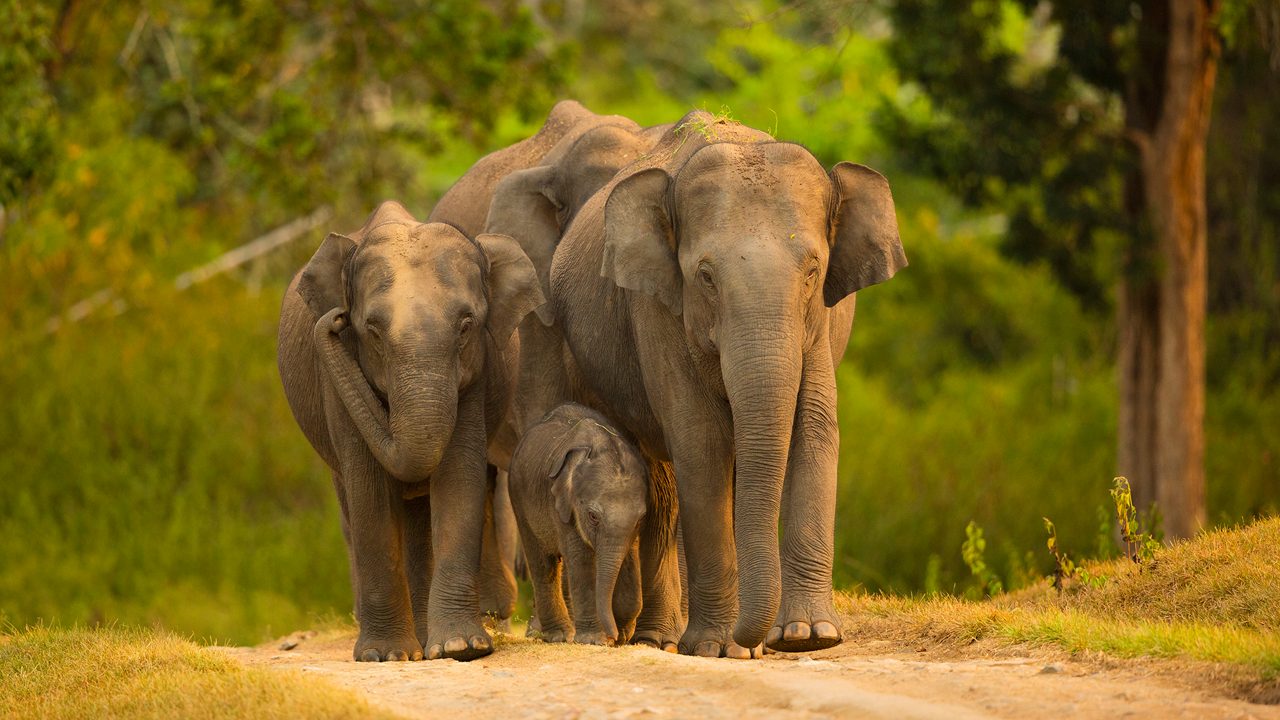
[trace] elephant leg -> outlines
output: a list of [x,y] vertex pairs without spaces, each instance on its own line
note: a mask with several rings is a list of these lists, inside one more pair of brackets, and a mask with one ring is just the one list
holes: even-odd
[[[651,507],[640,530],[639,553],[642,582],[642,607],[631,642],[645,645],[676,653],[686,619],[681,609],[681,583],[674,516],[676,511],[674,507]],[[649,505],[671,505],[675,482],[669,465],[650,461]]]
[[347,551],[349,567],[349,575],[352,588],[353,606],[353,612],[358,618],[359,612],[359,604],[360,590],[358,584],[359,577],[356,566],[355,554],[350,528],[350,521],[345,490],[342,477],[337,471],[332,471],[332,479],[339,505],[340,513],[341,528]]
[[[480,590],[480,608],[482,613],[493,621],[495,629],[504,632],[509,630],[509,619],[514,610],[517,590],[511,562],[506,561],[503,554],[503,539],[499,537],[499,527],[507,531],[507,519],[502,513],[511,514],[509,498],[506,498],[505,481],[500,489],[497,481],[505,479],[505,472],[489,464],[488,473],[481,555]],[[499,500],[499,489],[503,497]]]
[[454,431],[440,464],[430,480],[430,509],[434,564],[429,603],[429,635],[425,650],[429,659],[448,658],[468,660],[490,654],[494,646],[481,621],[477,590],[486,495],[486,439],[483,399],[483,381],[466,390],[460,401]]
[[430,513],[430,501],[428,495],[405,501],[405,552],[415,631],[420,643],[425,643],[429,634],[429,602],[433,561],[432,556]]
[[568,577],[567,581],[575,610],[573,617],[575,631],[573,641],[577,643],[601,645],[606,643],[600,628],[596,612],[595,591],[595,556],[593,550],[584,543],[574,528],[561,528],[560,534],[562,550]]
[[834,646],[842,641],[840,620],[834,609],[832,591],[836,482],[839,435],[836,413],[836,391],[831,356],[827,347],[815,347],[806,354],[781,505],[783,537],[780,555],[782,587],[779,612],[766,638],[766,646],[779,651],[810,651]]
[[562,591],[562,571],[560,554],[552,548],[543,547],[531,530],[521,528],[521,538],[526,551],[526,559],[534,594],[534,614],[529,623],[530,636],[535,634],[545,641],[555,643],[570,642],[573,638],[573,625]]
[[642,608],[642,589],[638,543],[631,548],[621,570],[613,595],[613,609],[619,633],[618,644],[625,644],[635,632],[636,622]]
[[668,441],[674,441],[672,451],[678,485],[682,530],[689,580],[689,625],[680,639],[679,652],[701,656],[746,659],[758,654],[757,649],[740,647],[731,637],[738,610],[737,597],[738,574],[733,533],[733,463],[730,443],[713,422],[699,423],[689,422],[687,433],[667,433]]
[[399,484],[368,454],[343,469],[347,504],[352,521],[350,531],[357,575],[359,635],[353,653],[357,661],[414,660],[422,658],[422,648],[415,633],[404,555],[405,507]]

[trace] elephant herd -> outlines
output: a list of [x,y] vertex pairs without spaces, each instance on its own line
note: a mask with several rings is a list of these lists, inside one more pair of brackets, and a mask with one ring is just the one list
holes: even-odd
[[279,330],[279,368],[290,407],[305,436],[332,471],[348,553],[359,633],[353,653],[361,661],[481,657],[494,649],[482,616],[510,617],[515,602],[514,560],[521,551],[536,594],[532,632],[549,642],[634,643],[701,656],[751,658],[770,650],[805,651],[833,646],[843,639],[831,592],[838,441],[835,374],[850,333],[857,290],[888,279],[906,265],[888,182],[872,169],[843,161],[827,172],[806,148],[698,110],[669,125],[642,127],[625,117],[597,115],[574,101],[561,101],[535,135],[481,159],[443,196],[423,223],[398,202],[384,202],[350,235],[330,233],[285,292]]

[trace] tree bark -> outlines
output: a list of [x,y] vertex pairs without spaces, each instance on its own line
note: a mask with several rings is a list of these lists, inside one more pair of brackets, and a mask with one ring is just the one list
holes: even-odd
[[1168,0],[1144,6],[1144,21],[1165,25],[1162,64],[1153,67],[1140,62],[1138,72],[1154,70],[1154,77],[1136,79],[1130,90],[1129,124],[1138,148],[1142,204],[1153,241],[1150,247],[1152,263],[1134,262],[1122,283],[1118,305],[1120,338],[1119,472],[1129,477],[1139,509],[1157,506],[1167,540],[1189,537],[1203,525],[1205,512],[1204,441],[1203,429],[1204,401],[1207,212],[1205,197],[1205,150],[1220,43],[1214,24],[1220,0]]

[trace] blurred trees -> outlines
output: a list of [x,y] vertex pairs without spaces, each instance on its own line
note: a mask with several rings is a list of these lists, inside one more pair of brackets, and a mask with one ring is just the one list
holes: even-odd
[[184,2],[73,0],[46,3],[0,0],[0,187],[4,260],[25,270],[24,302],[58,309],[107,284],[128,284],[168,258],[170,272],[325,203],[338,206],[340,217],[352,219],[384,197],[403,196],[413,185],[421,159],[460,137],[474,145],[487,143],[501,116],[541,116],[564,81],[563,53],[544,43],[529,14],[516,0],[419,2],[294,0],[188,0]]
[[[1120,406],[1118,471],[1132,479],[1136,498],[1144,506],[1157,505],[1170,537],[1187,537],[1204,522],[1204,437],[1205,321],[1209,214],[1205,202],[1205,157],[1220,41],[1251,33],[1271,16],[1252,4],[1185,1],[1051,3],[1030,0],[953,3],[901,0],[888,6],[896,30],[890,44],[897,68],[924,90],[929,113],[909,115],[906,102],[891,106],[883,126],[917,166],[942,179],[969,203],[1007,208],[1011,222],[1003,247],[1013,258],[1049,263],[1064,283],[1096,310],[1114,304],[1117,312]],[[1111,303],[1105,287],[1115,278],[1119,290]],[[1236,216],[1235,207],[1223,207],[1222,216]],[[1242,243],[1247,253],[1257,240]]]

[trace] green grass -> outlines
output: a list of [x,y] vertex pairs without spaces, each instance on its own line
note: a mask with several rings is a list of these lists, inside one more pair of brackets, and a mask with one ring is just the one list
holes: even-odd
[[10,635],[0,635],[0,718],[25,718],[298,718],[395,717],[374,709],[352,693],[293,671],[254,669],[167,632],[118,629],[97,630],[36,628]]
[[1280,518],[1271,518],[1236,528],[1216,530],[1158,552],[1153,567],[1142,569],[1126,560],[1085,564],[1091,573],[1108,577],[1101,586],[1070,584],[1060,596],[1045,583],[979,603],[948,596],[906,598],[881,595],[844,595],[839,599],[853,638],[888,640],[906,646],[960,648],[981,639],[998,643],[1055,646],[1071,652],[1095,651],[1128,658],[1143,656],[1237,664],[1270,679],[1280,675]]

